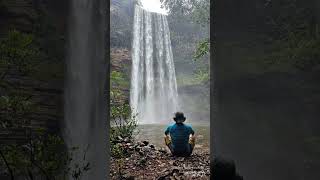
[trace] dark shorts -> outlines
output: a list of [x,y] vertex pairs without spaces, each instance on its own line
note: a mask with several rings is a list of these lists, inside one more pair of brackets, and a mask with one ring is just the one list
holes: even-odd
[[186,147],[184,151],[175,151],[172,145],[172,143],[168,145],[169,148],[171,152],[174,156],[184,156],[182,157],[190,156],[192,153],[193,149],[191,145],[192,144],[188,144],[188,145],[187,149]]

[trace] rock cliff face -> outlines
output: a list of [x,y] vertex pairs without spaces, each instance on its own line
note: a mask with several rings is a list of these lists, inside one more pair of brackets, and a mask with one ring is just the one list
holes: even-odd
[[5,34],[9,29],[14,28],[21,30],[19,31],[27,32],[31,32],[33,27],[33,22],[37,17],[37,12],[35,8],[35,4],[30,0],[18,0],[14,1],[4,0],[0,2],[1,15],[0,18],[0,25],[1,35]]
[[129,67],[131,64],[131,53],[128,49],[116,48],[111,48],[111,69],[117,71],[122,71],[126,76],[130,76],[130,67]]
[[16,89],[31,98],[29,100],[36,105],[36,110],[32,114],[31,126],[35,127],[33,128],[48,127],[50,131],[51,129],[57,129],[59,120],[63,118],[62,109],[63,111],[63,97],[62,99],[63,89],[61,80],[53,80],[43,81],[34,79],[30,77],[25,77],[14,74],[7,76],[5,80],[16,87]]
[[[28,32],[28,33],[37,31],[41,27],[47,26],[49,24],[63,32],[65,31],[67,17],[68,11],[68,7],[69,1],[57,0],[53,1],[45,0],[14,0],[16,1],[8,0],[2,0],[0,3],[0,31],[2,37],[9,29],[16,29],[23,32]],[[48,21],[44,22],[45,17]]]
[[[59,123],[63,118],[63,92],[64,82],[63,73],[65,58],[65,38],[67,27],[68,5],[69,1],[57,0],[53,1],[47,0],[2,0],[0,3],[0,40],[6,37],[7,33],[11,30],[16,30],[28,34],[32,34],[38,47],[43,55],[35,67],[36,71],[28,75],[23,75],[13,71],[9,72],[2,81],[9,85],[9,89],[4,86],[0,86],[0,96],[10,95],[10,88],[26,96],[31,98],[28,100],[37,106],[31,116],[31,128],[47,127],[51,131],[59,131]],[[13,131],[0,134],[0,142],[7,141],[9,136],[13,142],[25,137],[26,136],[19,130],[13,130]]]
[[111,0],[110,5],[111,5],[110,10],[110,46],[113,47],[126,48],[130,48],[131,46],[132,32],[133,23],[134,11],[134,0]]
[[116,72],[120,74],[125,81],[124,86],[122,86],[115,82],[111,76],[112,89],[119,90],[124,95],[121,97],[121,101],[129,101],[130,88],[131,68],[131,50],[130,52],[132,41],[132,33],[134,9],[134,0],[125,0],[127,1],[119,0],[111,0],[110,3],[110,44],[111,52],[110,50],[111,64],[111,72]]
[[[130,88],[131,68],[132,59],[131,58],[131,53],[128,49],[120,48],[111,48],[111,55],[110,53],[111,61],[111,72],[119,72],[121,75],[125,82],[122,86],[116,83],[116,85],[113,85],[112,88],[120,90],[124,96],[122,97],[121,98],[123,102],[128,102],[129,100]],[[115,83],[116,82],[112,82],[112,77],[111,79],[111,83]]]
[[[63,98],[64,80],[64,70],[66,54],[66,38],[69,10],[69,0],[57,0],[53,1],[49,0],[0,0],[0,40],[5,38],[10,30],[16,30],[20,32],[33,35],[37,45],[43,55],[39,63],[35,68],[37,72],[33,72],[29,75],[22,75],[13,71],[7,74],[4,80],[10,87],[10,88],[20,92],[24,95],[30,97],[30,101],[36,105],[36,110],[32,113],[31,124],[32,128],[46,127],[53,131],[59,131],[60,123],[63,119],[63,110],[64,102]],[[111,49],[111,59],[112,57],[111,69],[115,71],[121,72],[128,85],[130,78],[130,72],[131,56],[130,52],[121,42],[119,47]],[[114,5],[111,9],[111,14],[122,19],[130,13],[133,1],[128,2],[124,9]],[[14,130],[11,132],[7,132],[0,134],[0,141],[7,141],[8,137],[12,137],[10,140],[16,141],[25,137],[25,133],[18,130]],[[111,35],[121,35],[126,45],[130,45],[131,30],[127,29],[126,32],[118,31]],[[4,86],[0,86],[0,96],[5,96],[10,94],[10,90]],[[125,99],[128,100],[129,94],[129,87],[120,89],[125,93]],[[126,25],[128,29],[131,25]],[[119,26],[125,26],[123,23]]]

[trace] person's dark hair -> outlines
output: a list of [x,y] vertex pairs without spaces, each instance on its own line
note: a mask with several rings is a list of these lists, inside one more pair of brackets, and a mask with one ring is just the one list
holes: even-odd
[[176,121],[180,122],[184,122],[186,119],[186,117],[185,117],[183,112],[176,112],[175,115],[174,119],[173,117],[174,121],[178,122]]

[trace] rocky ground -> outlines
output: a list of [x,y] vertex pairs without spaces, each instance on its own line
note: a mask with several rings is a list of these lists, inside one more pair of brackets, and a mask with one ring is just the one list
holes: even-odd
[[187,179],[210,179],[210,168],[209,161],[210,163],[209,151],[204,149],[195,149],[194,153],[189,157],[174,157],[170,154],[168,149],[158,148],[148,142],[149,141],[135,142],[135,143],[123,140],[117,144],[124,147],[127,153],[126,157],[120,159],[115,158],[111,158],[111,166],[110,173],[111,179],[155,179],[162,180],[168,179],[172,180]]

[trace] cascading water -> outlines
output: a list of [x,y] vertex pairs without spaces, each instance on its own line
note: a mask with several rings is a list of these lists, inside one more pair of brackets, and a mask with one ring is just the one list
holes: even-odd
[[83,175],[82,180],[101,179],[105,179],[108,173],[106,168],[107,160],[107,150],[106,146],[107,136],[106,131],[107,125],[104,89],[107,66],[106,65],[106,42],[105,35],[106,23],[105,12],[106,8],[104,0],[71,0],[71,14],[69,30],[69,47],[66,76],[65,91],[65,110],[64,133],[65,140],[69,149],[73,147],[80,148],[75,152],[71,166],[73,168],[77,162],[81,166],[82,164],[89,163],[90,170]]
[[166,16],[162,14],[149,12],[137,5],[136,4],[135,8],[133,34],[132,55],[132,72],[131,79],[130,102],[133,115],[136,116],[140,124],[161,123],[168,123],[172,117],[174,112],[178,110],[178,98],[176,78],[172,52],[169,28]]

